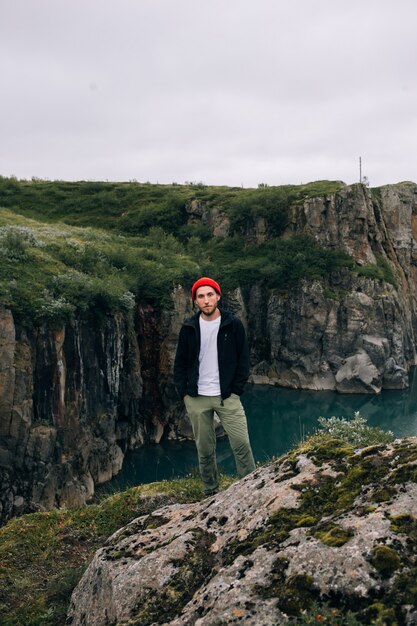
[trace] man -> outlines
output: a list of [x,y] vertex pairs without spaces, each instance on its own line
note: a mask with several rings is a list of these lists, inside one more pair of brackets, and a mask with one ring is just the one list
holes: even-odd
[[203,481],[205,495],[211,495],[217,492],[219,487],[216,457],[216,440],[214,422],[214,412],[216,412],[229,439],[234,456],[239,477],[243,477],[255,469],[255,465],[249,439],[246,417],[239,397],[243,392],[249,373],[249,354],[247,341],[243,325],[238,318],[217,308],[222,293],[219,284],[211,278],[203,277],[195,282],[192,288],[192,297],[198,309],[196,314],[185,321],[180,331],[174,366],[174,382],[179,394],[183,398],[192,426],[198,454],[200,473]]

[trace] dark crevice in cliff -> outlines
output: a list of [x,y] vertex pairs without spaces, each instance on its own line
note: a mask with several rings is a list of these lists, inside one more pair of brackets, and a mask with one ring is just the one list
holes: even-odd
[[160,380],[160,352],[161,338],[160,334],[161,324],[161,317],[152,305],[143,305],[138,307],[136,318],[136,330],[141,359],[141,373],[143,381],[143,391],[141,412],[144,418],[145,434],[147,441],[159,441],[163,433],[164,419],[164,413],[161,395]]
[[271,348],[267,327],[268,323],[268,289],[261,283],[243,291],[243,301],[247,303],[247,310],[252,311],[257,311],[257,315],[250,315],[248,322],[248,338],[251,349],[251,360],[252,364],[270,360]]

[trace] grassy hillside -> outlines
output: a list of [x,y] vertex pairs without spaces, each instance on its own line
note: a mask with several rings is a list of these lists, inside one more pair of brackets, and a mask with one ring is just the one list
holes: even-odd
[[[10,521],[0,531],[0,623],[4,626],[56,626],[65,624],[65,617],[72,591],[95,552],[111,534],[139,515],[145,515],[162,506],[176,502],[182,503],[198,501],[203,495],[201,483],[197,478],[185,478],[132,488],[124,492],[111,496],[100,503],[74,510],[55,510],[50,512],[30,514]],[[232,480],[222,478],[222,484],[225,488]]]
[[[328,276],[331,270],[347,267],[353,270],[353,262],[347,255],[333,250],[325,250],[304,237],[280,238],[287,224],[289,207],[307,197],[333,193],[344,185],[338,182],[321,181],[305,185],[248,189],[191,185],[159,185],[128,183],[21,181],[0,177],[0,302],[12,308],[16,317],[26,324],[49,322],[61,323],[76,316],[130,310],[138,298],[162,306],[167,304],[174,285],[181,284],[188,288],[199,274],[213,274],[222,282],[225,290],[259,281],[273,288],[286,290],[302,278],[314,279]],[[232,234],[226,239],[213,238],[209,229],[201,224],[188,224],[187,205],[196,199],[204,209],[220,209],[229,216]],[[267,219],[270,238],[257,246],[245,237],[259,216]],[[367,267],[368,275],[383,278],[384,270]]]
[[35,180],[31,181],[21,181],[11,178],[0,177],[0,206],[34,219],[50,222],[64,222],[70,225],[99,227],[129,234],[144,234],[152,227],[159,226],[168,232],[185,238],[191,234],[185,226],[187,219],[186,204],[195,199],[209,208],[216,207],[230,215],[232,222],[232,233],[240,231],[244,223],[260,215],[274,217],[279,214],[285,215],[287,208],[294,202],[304,198],[333,193],[345,185],[338,181],[320,181],[298,186],[264,187],[256,189],[205,186],[201,184],[189,185],[156,185],[144,183],[72,182]]
[[76,315],[102,314],[118,311],[127,311],[133,307],[135,298],[162,303],[169,295],[172,285],[198,273],[198,264],[185,253],[172,235],[168,235],[160,229],[154,229],[145,237],[127,237],[114,233],[88,227],[82,228],[59,224],[50,225],[23,217],[5,209],[0,209],[0,300],[12,308],[17,317],[25,322],[64,321]]

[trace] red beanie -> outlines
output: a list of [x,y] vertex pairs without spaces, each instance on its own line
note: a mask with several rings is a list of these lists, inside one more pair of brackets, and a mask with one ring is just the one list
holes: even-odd
[[221,295],[221,290],[219,284],[214,280],[210,278],[206,277],[203,277],[199,279],[193,284],[191,292],[192,292],[192,297],[193,301],[195,299],[195,295],[198,288],[204,286],[209,286],[214,288],[219,295]]

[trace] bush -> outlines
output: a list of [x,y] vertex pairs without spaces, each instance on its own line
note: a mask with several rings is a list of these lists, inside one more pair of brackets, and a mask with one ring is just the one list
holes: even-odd
[[276,237],[282,234],[288,223],[289,209],[295,198],[295,194],[284,187],[270,188],[265,187],[257,190],[252,190],[232,201],[229,207],[226,209],[231,221],[231,232],[242,235],[246,234],[249,230],[254,228],[257,219],[261,218],[265,218],[268,224],[269,231],[271,236]]
[[371,427],[367,424],[367,420],[361,416],[359,412],[355,412],[353,420],[347,420],[344,418],[338,418],[334,416],[330,418],[319,417],[318,420],[322,430],[317,433],[329,435],[333,438],[339,439],[356,448],[359,448],[382,443],[390,443],[394,438],[392,431],[385,431],[377,427]]
[[246,244],[244,238],[240,236],[235,236],[219,242],[212,242],[208,252],[215,272],[228,288],[253,284],[254,281],[262,281],[267,287],[286,290],[297,284],[301,279],[314,280],[328,277],[332,271],[336,271],[343,267],[351,267],[353,263],[351,258],[345,253],[335,250],[322,249],[312,238],[301,236],[294,236],[289,239],[273,239],[261,244]]
[[369,264],[356,268],[355,271],[358,275],[364,276],[372,279],[383,280],[395,286],[397,284],[390,264],[389,263],[386,258],[380,255],[376,255],[377,263],[375,264]]
[[37,238],[32,228],[10,225],[6,226],[0,227],[0,255],[11,261],[21,261],[28,259],[27,247],[42,247],[43,243]]

